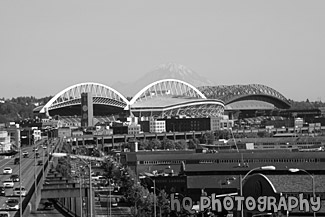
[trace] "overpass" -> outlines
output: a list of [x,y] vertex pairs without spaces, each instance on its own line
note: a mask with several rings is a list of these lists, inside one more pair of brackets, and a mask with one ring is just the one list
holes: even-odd
[[[193,131],[191,132],[175,132],[153,133],[131,134],[105,135],[89,135],[75,136],[67,139],[76,142],[76,144],[84,146],[88,148],[93,148],[95,145],[97,148],[101,147],[105,149],[117,147],[122,143],[126,143],[130,140],[157,139],[161,140],[167,138],[173,140],[186,140],[187,142],[191,139],[198,138],[202,137],[207,131]],[[260,129],[232,129],[233,134],[242,134],[249,133],[268,132],[276,134],[277,133],[295,133],[297,130],[297,128],[291,127],[285,128]],[[312,130],[321,132],[325,132],[325,126],[313,127]],[[308,132],[312,129],[308,127],[299,128],[299,132]]]
[[206,131],[194,131],[190,132],[174,132],[154,133],[132,134],[105,135],[89,135],[75,136],[67,139],[71,141],[71,140],[75,142],[79,145],[85,145],[89,148],[90,148],[94,145],[98,146],[99,145],[103,145],[101,146],[105,148],[118,146],[120,143],[124,143],[129,141],[130,140],[153,139],[158,139],[162,140],[163,138],[167,138],[173,140],[179,140],[183,139],[187,141],[190,139],[198,138],[202,136],[203,136]]

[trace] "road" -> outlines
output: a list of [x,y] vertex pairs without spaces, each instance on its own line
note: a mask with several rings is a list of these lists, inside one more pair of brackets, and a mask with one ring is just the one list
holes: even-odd
[[[33,147],[24,147],[21,152],[26,151],[29,153],[28,159],[21,157],[21,185],[24,186],[27,191],[28,192],[34,183],[35,178],[35,173],[38,174],[42,170],[42,166],[37,165],[38,160],[44,159],[44,163],[49,155],[45,156],[46,152],[50,153],[51,145],[47,149],[43,149],[42,145],[44,141],[39,141],[34,145],[38,148],[38,152],[40,157],[35,159],[35,152],[33,152]],[[16,156],[11,158],[4,159],[4,158],[0,159],[0,174],[1,185],[4,180],[9,179],[11,175],[4,175],[2,171],[5,167],[9,167],[13,170],[12,174],[19,174],[19,165],[14,163],[14,158],[20,156],[17,153]],[[0,209],[6,209],[6,202],[8,198],[13,198],[13,188],[6,188],[6,196],[0,196]],[[15,181],[14,188],[19,187],[20,183]],[[17,211],[10,211],[11,216],[15,215]],[[16,196],[16,198],[20,198]]]

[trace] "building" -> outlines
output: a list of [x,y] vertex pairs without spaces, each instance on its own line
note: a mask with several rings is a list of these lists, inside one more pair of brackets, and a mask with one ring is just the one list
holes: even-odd
[[228,116],[229,115],[222,115],[220,121],[219,120],[220,124],[219,130],[228,130],[233,128],[234,126],[234,120],[230,120]]
[[128,126],[128,134],[140,134],[141,132],[141,126],[140,124],[132,123],[129,125]]
[[159,133],[166,132],[166,127],[165,120],[157,120],[151,119],[149,122],[150,132],[153,133]]
[[65,138],[71,137],[71,129],[68,127],[60,127],[62,128],[55,129],[54,132],[54,137]]
[[302,128],[304,124],[304,122],[303,118],[295,118],[294,121],[294,127],[297,129]]
[[1,130],[0,133],[0,153],[6,152],[10,151],[11,147],[10,138],[10,136],[7,131]]
[[37,129],[31,129],[33,130],[33,134],[32,135],[34,139],[35,142],[39,140],[41,140],[42,136],[41,134],[41,130]]

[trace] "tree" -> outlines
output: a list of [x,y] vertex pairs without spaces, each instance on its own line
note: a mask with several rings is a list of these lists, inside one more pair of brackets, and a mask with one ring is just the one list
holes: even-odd
[[148,148],[148,150],[157,149],[161,149],[162,144],[161,144],[160,140],[156,139],[154,139],[150,141]]
[[160,216],[164,216],[170,213],[170,202],[168,198],[168,194],[164,191],[166,190],[161,190],[158,195],[157,198],[157,204],[159,208],[159,210]]
[[175,145],[174,141],[171,140],[167,138],[164,138],[161,144],[162,144],[162,149],[175,149]]
[[175,142],[175,148],[181,150],[186,150],[187,148],[187,142],[185,140],[182,140]]
[[196,149],[197,147],[197,146],[200,142],[198,139],[194,138],[195,139],[190,139],[189,142],[188,148],[191,149]]
[[58,159],[58,163],[56,167],[56,171],[57,171],[64,177],[71,177],[71,169],[70,158],[66,157],[63,157]]
[[127,197],[127,201],[134,207],[133,212],[133,216],[141,217],[144,216],[152,216],[154,197],[156,197],[145,188],[139,184],[136,183],[129,189]]
[[150,142],[148,140],[144,139],[144,140],[139,141],[139,150],[150,150],[150,147],[149,149],[150,145]]
[[215,140],[215,136],[213,132],[206,132],[203,137],[203,141],[201,141],[205,143],[203,144],[214,144]]

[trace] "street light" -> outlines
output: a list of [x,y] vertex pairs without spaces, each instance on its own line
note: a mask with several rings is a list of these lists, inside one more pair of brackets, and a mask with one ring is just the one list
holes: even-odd
[[[112,212],[111,208],[112,210],[112,204],[111,206],[112,202],[112,193],[111,193],[114,189],[113,184],[111,184],[111,178],[109,178],[109,184],[108,188],[109,194],[107,194],[107,208],[109,208],[108,213],[110,217],[112,216]],[[109,195],[109,199],[108,197]]]
[[89,170],[89,194],[90,210],[90,217],[93,217],[93,209],[92,192],[92,180],[91,175],[92,171],[91,166],[91,161],[90,163],[86,162],[83,158],[78,155],[71,155],[67,153],[53,153],[52,156],[57,158],[70,156],[72,158],[77,158],[81,160],[84,164],[88,166]]
[[19,185],[20,189],[19,200],[19,212],[21,217],[23,215],[22,208],[22,187],[21,183],[22,185],[21,181],[22,182],[21,178],[22,180],[21,173],[21,142],[20,138],[18,138],[18,142],[17,140],[19,151]]
[[82,172],[84,172],[83,169],[83,167],[79,167],[78,170],[79,174],[78,172],[79,183],[79,187],[80,203],[80,217],[83,217],[83,211],[84,211],[83,207],[83,203],[82,188]]
[[232,128],[229,128],[230,131],[233,139],[234,141],[234,142],[237,152],[239,152],[238,146],[237,145],[236,140],[233,133]]
[[[254,168],[247,172],[245,176],[242,179],[242,175],[240,175],[240,196],[244,197],[243,196],[243,182],[249,174],[250,174],[254,171],[259,170],[274,170],[277,168],[274,166],[264,166],[260,167]],[[243,205],[242,203],[241,210],[241,217],[244,217],[243,209]]]
[[[34,145],[33,150],[34,148],[34,191],[37,196],[37,183],[38,185],[37,181],[36,168],[36,155],[37,149],[36,151],[37,146],[37,142],[35,141],[33,141]],[[35,195],[35,204],[37,204],[37,198]]]
[[[312,181],[312,185],[313,199],[315,199],[315,184],[314,175],[310,174],[310,173],[303,169],[295,168],[290,168],[289,171],[290,172],[294,173],[297,172],[301,171],[304,172],[311,177]],[[316,212],[313,212],[314,217],[316,216]]]

